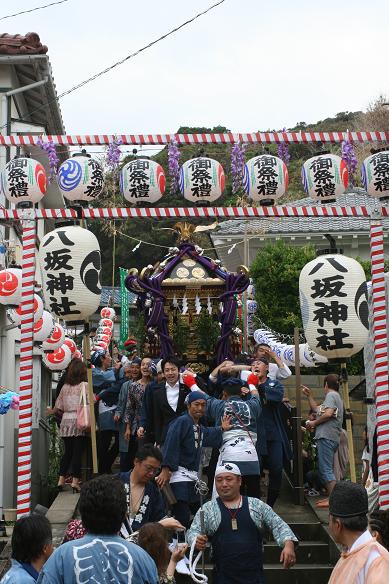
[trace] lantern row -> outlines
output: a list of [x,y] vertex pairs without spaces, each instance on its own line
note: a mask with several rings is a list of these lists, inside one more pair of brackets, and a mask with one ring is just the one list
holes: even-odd
[[[96,145],[109,145],[112,141],[120,139],[122,145],[168,145],[174,138],[180,145],[197,144],[233,144],[238,142],[254,144],[263,143],[269,144],[274,143],[293,143],[297,144],[308,143],[340,143],[346,140],[357,143],[389,142],[389,131],[378,131],[364,132],[360,131],[348,132],[265,132],[243,133],[224,133],[144,134],[83,135],[49,135],[44,137],[56,145],[73,146]],[[40,136],[27,134],[18,136],[10,135],[0,135],[0,146],[30,146],[39,145]]]
[[[264,206],[272,205],[287,193],[289,179],[287,165],[278,157],[267,153],[253,157],[242,164],[241,188],[249,200]],[[62,163],[58,170],[57,177],[58,187],[64,197],[71,202],[92,202],[98,200],[104,189],[104,173],[101,164],[83,150]],[[348,168],[344,160],[335,154],[324,153],[312,157],[305,161],[302,167],[301,176],[304,189],[314,202],[332,202],[345,192],[349,181]],[[215,202],[223,194],[225,186],[225,175],[223,167],[217,160],[201,155],[184,162],[178,171],[178,184],[180,192],[186,200],[194,204]],[[120,171],[119,182],[120,190],[126,201],[135,206],[143,203],[154,204],[164,196],[166,185],[166,179],[163,167],[155,161],[147,158],[138,157],[123,166]],[[46,172],[42,164],[36,160],[26,157],[16,157],[7,164],[1,175],[1,189],[5,197],[14,204],[25,202],[38,203],[47,192],[47,179]],[[389,199],[389,150],[377,152],[366,158],[361,167],[361,174],[365,190],[373,197],[385,199]]]

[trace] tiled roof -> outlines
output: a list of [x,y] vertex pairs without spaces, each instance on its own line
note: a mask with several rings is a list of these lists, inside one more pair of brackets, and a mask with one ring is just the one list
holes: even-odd
[[[264,226],[264,220],[266,223],[266,233],[286,233],[290,234],[299,233],[321,233],[334,231],[343,232],[357,232],[369,230],[369,218],[346,218],[324,217],[312,219],[303,217],[285,217],[285,218],[270,220],[259,219],[239,220],[230,220],[219,223],[219,230],[211,235],[212,239],[216,239],[220,236],[225,236],[242,235],[245,231],[247,222],[249,225],[248,232],[249,234]],[[337,197],[336,202],[331,205],[339,206],[365,206],[373,208],[376,201],[366,193],[363,189],[355,188],[353,192],[349,192]],[[292,206],[311,206],[315,204],[310,198],[306,198],[287,203]],[[385,218],[382,222],[385,229],[389,229],[389,219]]]
[[[112,289],[114,292],[114,306],[120,306],[120,288],[116,286],[113,290],[111,286],[102,286],[102,290],[101,297],[100,306],[104,306],[108,305],[108,303],[112,295]],[[129,306],[131,306],[136,299],[135,294],[127,290]]]
[[32,32],[25,35],[2,33],[0,35],[0,54],[15,55],[42,54],[46,54],[49,48],[40,42],[40,36],[36,33]]

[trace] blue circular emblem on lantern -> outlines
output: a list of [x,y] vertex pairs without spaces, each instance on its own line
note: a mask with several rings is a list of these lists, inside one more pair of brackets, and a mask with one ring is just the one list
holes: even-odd
[[82,169],[80,164],[74,159],[67,159],[61,166],[58,173],[58,182],[60,189],[67,192],[72,190],[76,188],[79,184],[81,180],[82,176]]

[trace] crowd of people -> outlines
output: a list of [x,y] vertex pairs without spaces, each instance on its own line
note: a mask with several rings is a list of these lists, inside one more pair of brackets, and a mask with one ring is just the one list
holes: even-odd
[[[87,379],[86,365],[76,358],[72,361],[60,383],[54,407],[50,412],[58,417],[59,431],[64,443],[64,453],[61,461],[58,489],[63,490],[70,475],[73,492],[80,492],[79,507],[80,517],[71,522],[62,545],[53,554],[47,522],[33,545],[21,551],[20,537],[29,538],[39,523],[34,515],[23,518],[16,524],[13,539],[13,564],[2,583],[32,582],[73,584],[77,582],[173,582],[177,565],[185,565],[188,546],[201,553],[212,547],[213,579],[214,584],[264,584],[266,575],[263,570],[263,538],[273,537],[281,549],[280,561],[285,569],[296,564],[297,538],[289,526],[273,509],[280,493],[283,469],[292,456],[289,408],[282,383],[292,372],[265,344],[257,346],[250,361],[238,363],[226,360],[215,368],[206,380],[184,367],[174,355],[156,362],[147,357],[120,358],[114,365],[108,352],[96,351],[91,356],[93,386],[98,430],[98,459],[100,476],[81,484],[81,460],[88,441],[86,428],[80,427],[77,414]],[[336,480],[334,468],[342,433],[343,409],[337,374],[325,376],[323,404],[316,403],[309,388],[302,386],[302,392],[308,399],[311,414],[305,425],[306,433],[315,434],[318,476],[327,496],[316,503],[320,507],[329,507],[331,533],[345,550],[330,581],[356,584],[381,582],[372,573],[389,578],[388,514],[377,510],[371,514],[369,530],[367,526],[368,503],[365,486]],[[262,492],[264,469],[268,477],[267,493]]]

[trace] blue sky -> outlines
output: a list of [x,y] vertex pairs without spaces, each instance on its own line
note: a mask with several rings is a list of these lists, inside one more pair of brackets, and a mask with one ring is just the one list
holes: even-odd
[[[389,67],[387,43],[387,24],[389,20],[389,2],[384,0],[307,1],[226,0],[222,5],[157,45],[60,101],[67,133],[143,133],[174,132],[181,125],[225,125],[233,131],[251,131],[292,126],[301,121],[316,121],[345,110],[362,110],[381,93],[389,94]],[[63,91],[139,48],[210,5],[213,0],[142,0],[72,0],[67,3],[1,22],[0,31],[12,33],[37,32],[48,47],[58,92]],[[0,16],[46,3],[46,0],[1,2]]]

